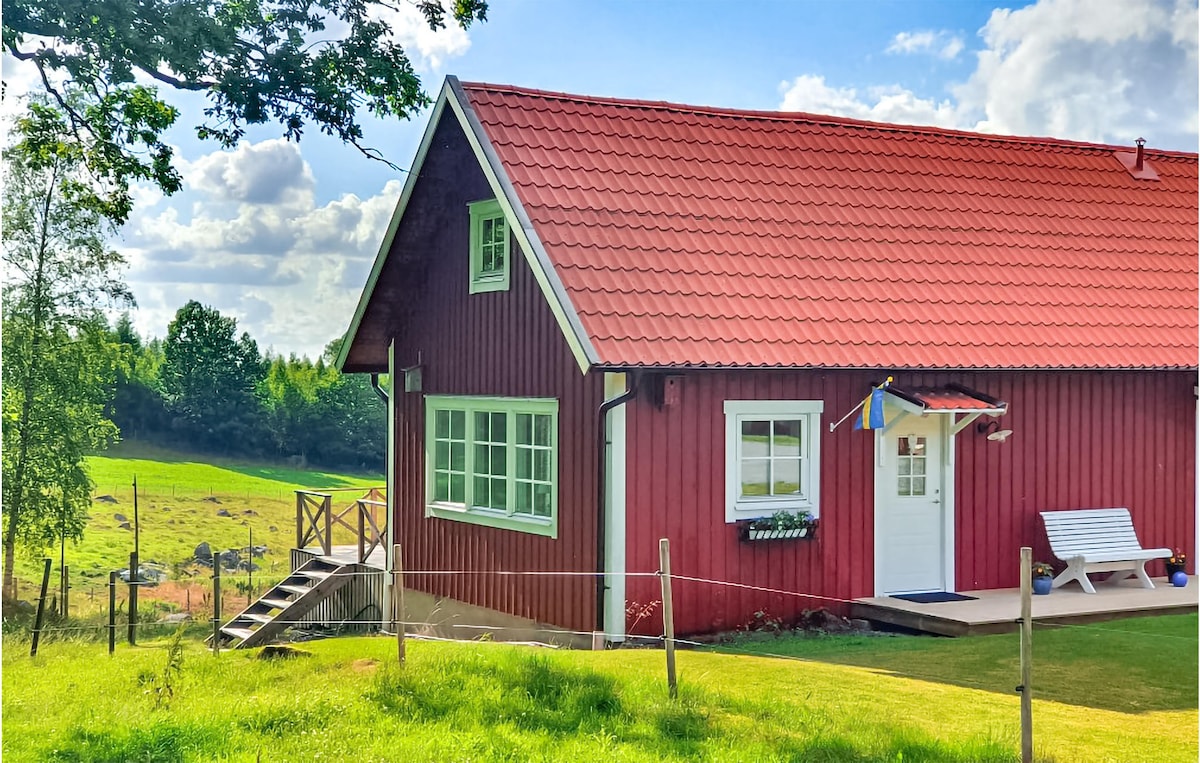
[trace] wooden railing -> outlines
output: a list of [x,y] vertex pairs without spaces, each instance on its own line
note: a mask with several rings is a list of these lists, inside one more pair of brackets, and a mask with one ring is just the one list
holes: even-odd
[[296,490],[296,548],[303,549],[311,545],[319,546],[323,554],[331,555],[334,544],[335,531],[348,540],[356,540],[358,549],[358,562],[364,562],[371,553],[385,542],[387,523],[386,492],[384,488],[373,487],[343,507],[334,508],[334,493],[361,492],[363,488],[336,488],[323,491],[311,490]]

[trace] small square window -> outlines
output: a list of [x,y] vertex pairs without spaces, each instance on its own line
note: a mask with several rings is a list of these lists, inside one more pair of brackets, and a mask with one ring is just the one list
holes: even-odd
[[823,405],[821,401],[726,401],[724,407],[726,418],[726,522],[771,514],[778,511],[806,511],[819,515],[819,423]]
[[470,269],[469,294],[496,291],[506,291],[509,287],[509,278],[511,257],[510,230],[499,201],[493,199],[469,204],[470,226],[470,250],[469,255]]

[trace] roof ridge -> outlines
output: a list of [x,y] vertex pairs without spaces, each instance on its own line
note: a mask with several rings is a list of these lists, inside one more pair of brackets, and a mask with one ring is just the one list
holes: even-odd
[[[659,110],[705,116],[742,118],[786,122],[806,122],[821,125],[853,127],[893,132],[958,138],[996,143],[1044,146],[1063,149],[1082,149],[1096,151],[1134,151],[1136,146],[1077,141],[1058,138],[987,133],[926,125],[907,125],[796,111],[747,110],[684,104],[672,102],[584,95],[502,84],[462,81],[461,86],[466,90],[520,95],[588,104]],[[1198,153],[1154,148],[1147,146],[1145,152],[1158,159],[1200,160]]]

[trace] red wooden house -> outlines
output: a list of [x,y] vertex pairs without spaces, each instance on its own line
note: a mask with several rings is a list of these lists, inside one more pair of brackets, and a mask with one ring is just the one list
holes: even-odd
[[[964,591],[1017,585],[1019,545],[1050,557],[1037,512],[1057,508],[1128,506],[1144,545],[1196,549],[1197,155],[1184,153],[872,123],[806,114],[739,111],[549,93],[447,79],[338,359],[344,372],[390,373],[390,526],[411,570],[601,572],[606,576],[410,576],[412,588],[576,631],[604,630],[618,641],[626,631],[626,604],[658,599],[657,580],[621,574],[657,570],[657,538],[672,539],[674,573],[845,600],[899,592]],[[761,592],[689,582],[676,587],[678,632],[732,630],[766,606]],[[810,511],[820,526],[803,540],[744,541],[742,520],[778,512]],[[830,428],[890,375],[884,430]],[[768,605],[784,619],[823,601],[776,596]]]

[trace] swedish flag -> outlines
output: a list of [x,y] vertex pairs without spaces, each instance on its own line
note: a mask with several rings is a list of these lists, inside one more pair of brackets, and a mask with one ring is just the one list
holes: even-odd
[[884,391],[890,383],[890,379],[872,390],[871,394],[864,400],[861,411],[854,424],[854,428],[868,430],[885,428],[884,409]]

